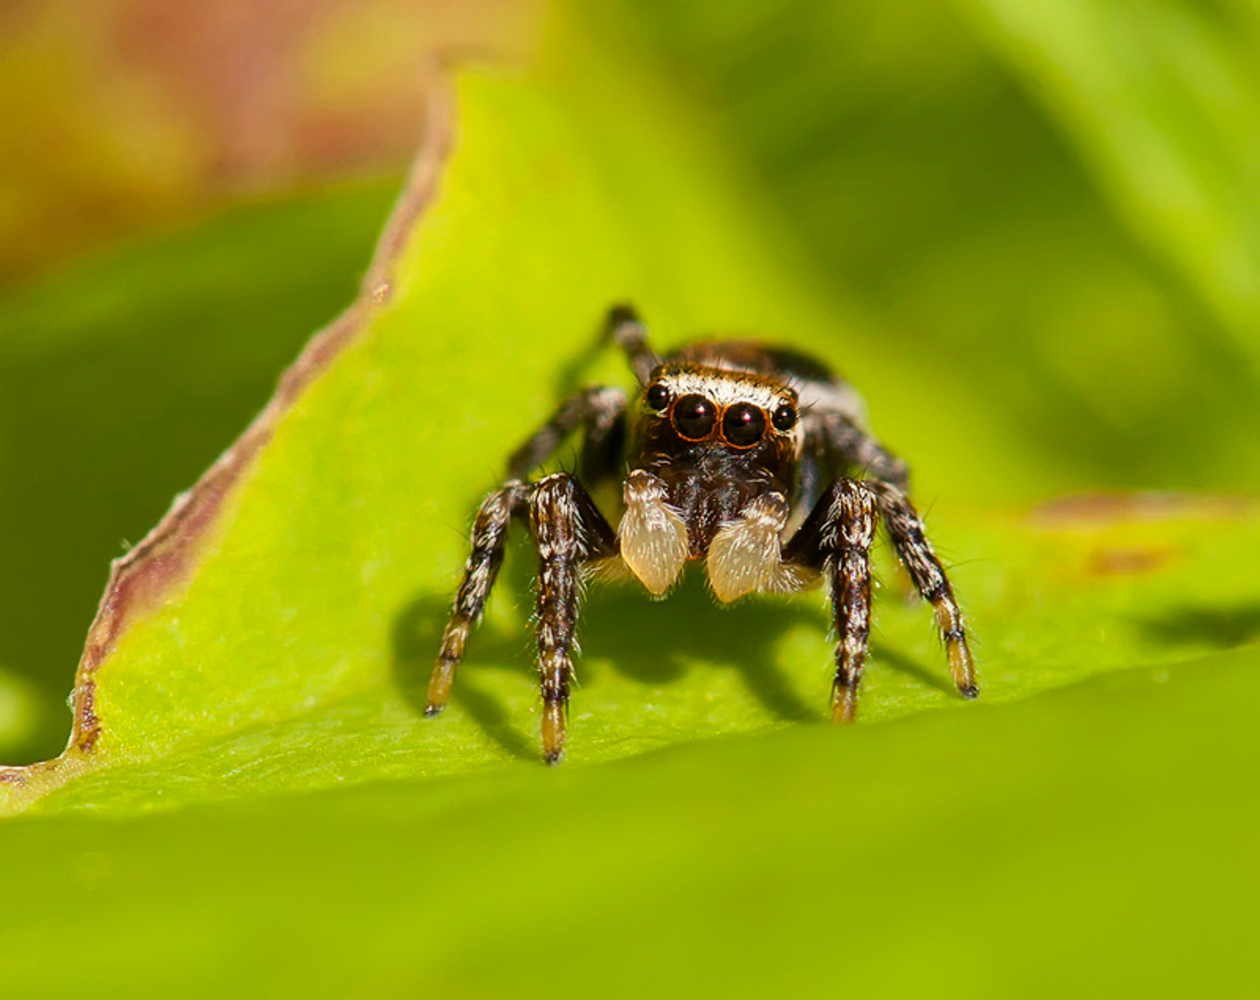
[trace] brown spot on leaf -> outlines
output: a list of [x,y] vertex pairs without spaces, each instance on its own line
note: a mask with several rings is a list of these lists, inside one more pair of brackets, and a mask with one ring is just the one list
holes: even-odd
[[1062,529],[1104,527],[1120,523],[1183,520],[1209,520],[1246,517],[1254,514],[1258,507],[1257,497],[1238,494],[1222,494],[1164,491],[1143,491],[1127,493],[1115,492],[1074,494],[1048,500],[1036,506],[1028,516],[1034,525],[1051,530]]
[[1161,546],[1134,545],[1097,548],[1088,555],[1085,570],[1091,575],[1104,577],[1147,574],[1162,569],[1174,560],[1176,555],[1173,549]]

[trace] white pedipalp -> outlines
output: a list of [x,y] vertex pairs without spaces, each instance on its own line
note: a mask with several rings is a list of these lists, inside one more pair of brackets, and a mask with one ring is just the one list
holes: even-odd
[[711,587],[720,601],[729,602],[756,591],[769,588],[781,565],[781,536],[790,512],[788,502],[782,494],[771,493],[757,497],[746,506],[739,518],[723,526],[714,537],[707,554],[707,570]]
[[654,596],[663,595],[679,577],[690,551],[687,528],[681,516],[667,503],[665,486],[658,478],[638,469],[627,477],[624,487],[625,510],[617,529],[621,560]]

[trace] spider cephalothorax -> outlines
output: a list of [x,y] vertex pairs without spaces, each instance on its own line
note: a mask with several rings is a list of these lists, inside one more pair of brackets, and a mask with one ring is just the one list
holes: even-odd
[[[472,546],[430,684],[427,714],[436,715],[446,704],[470,629],[479,620],[504,553],[507,525],[515,515],[528,521],[540,559],[536,619],[543,702],[542,740],[545,757],[554,764],[562,755],[582,575],[593,570],[635,576],[653,595],[663,595],[679,577],[688,561],[704,561],[712,592],[725,603],[757,591],[792,592],[823,578],[829,588],[837,642],[831,710],[836,721],[852,720],[868,645],[871,593],[869,551],[879,517],[919,593],[932,604],[956,686],[968,698],[979,692],[962,616],[945,573],[905,492],[909,470],[865,431],[860,396],[817,361],[793,352],[744,341],[697,343],[661,361],[646,346],[646,330],[631,310],[621,306],[610,313],[608,333],[626,352],[640,385],[632,401],[618,388],[590,387],[565,401],[552,419],[509,458],[509,480],[481,503],[472,532]],[[579,478],[563,472],[532,482],[526,478],[579,426],[585,429],[581,467],[588,484],[622,475],[623,509],[614,531]]]

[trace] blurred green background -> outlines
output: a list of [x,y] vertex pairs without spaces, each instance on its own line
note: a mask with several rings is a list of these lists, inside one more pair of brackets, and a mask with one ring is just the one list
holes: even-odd
[[[1230,963],[1255,920],[1249,779],[1255,649],[1147,676],[1098,681],[1029,703],[860,730],[843,743],[808,725],[759,741],[699,745],[565,774],[495,771],[487,782],[384,786],[115,824],[14,825],[7,850],[35,860],[14,884],[33,903],[24,941],[37,951],[66,894],[107,888],[120,921],[197,958],[148,971],[157,990],[206,973],[207,954],[245,956],[276,985],[350,989],[370,979],[353,962],[303,974],[300,948],[277,931],[322,865],[327,881],[294,933],[333,956],[344,925],[325,921],[332,907],[382,931],[360,938],[377,987],[418,985],[409,949],[433,941],[427,960],[443,992],[498,995],[537,963],[546,937],[518,931],[536,912],[565,918],[565,940],[630,994],[662,970],[677,991],[818,990],[820,962],[851,988],[1010,996],[1079,989],[1074,960],[1099,991],[1237,987]],[[973,600],[997,619],[1008,596],[1001,549],[1034,503],[1081,490],[1255,491],[1260,313],[1260,17],[1249,3],[914,1],[883,4],[736,1],[732,4],[579,3],[595,54],[607,50],[671,123],[689,125],[758,198],[767,241],[803,292],[835,317],[881,436],[914,460],[923,503],[962,524],[961,558],[984,555]],[[50,0],[5,10],[0,87],[20,150],[0,168],[0,219],[6,228],[0,315],[0,588],[0,757],[15,763],[57,753],[70,721],[62,706],[111,558],[142,536],[264,403],[276,376],[309,335],[351,299],[423,121],[418,66],[435,50],[527,61],[541,14],[528,4],[402,2],[196,5],[117,0],[85,16]],[[1144,657],[1164,638],[1181,655],[1252,644],[1260,631],[1251,508],[1243,531],[1229,514],[1114,550],[1131,559],[1202,541],[1201,578],[1157,579],[1149,589],[1182,615],[1145,623]],[[1024,607],[1057,587],[1075,602],[1012,624],[993,643],[1018,639],[1025,656],[1073,656],[1073,678],[1089,675],[1091,644],[1132,629],[1143,598],[1035,576],[1035,558],[1080,542],[1051,537],[1020,553]],[[124,981],[136,958],[105,935],[79,946],[93,967]],[[207,855],[206,870],[238,874],[180,896],[165,887]],[[281,900],[225,921],[254,883]],[[792,340],[769,313],[748,316],[745,332]],[[125,812],[171,776],[113,791]],[[714,954],[750,956],[748,967],[687,956],[689,935]],[[572,828],[603,841],[547,856]],[[538,359],[539,370],[565,370],[569,354]],[[661,788],[696,795],[683,813]],[[708,331],[662,330],[665,342]],[[92,785],[70,807],[93,808]]]

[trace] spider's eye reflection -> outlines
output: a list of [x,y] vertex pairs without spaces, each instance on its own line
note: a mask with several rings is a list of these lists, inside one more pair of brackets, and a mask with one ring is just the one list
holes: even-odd
[[707,436],[716,423],[716,410],[714,405],[703,396],[692,394],[680,397],[674,408],[673,413],[674,423],[680,434],[686,438],[697,440]]
[[655,411],[662,411],[668,406],[671,396],[669,389],[664,384],[656,383],[649,387],[646,393],[646,401],[648,406]]
[[772,422],[774,427],[781,432],[785,432],[791,429],[795,425],[797,418],[797,414],[795,408],[791,405],[787,403],[782,403],[774,412],[772,416]]
[[724,438],[732,445],[738,447],[748,447],[758,442],[761,438],[765,428],[765,418],[761,409],[748,403],[738,403],[727,408],[723,417],[722,430]]

